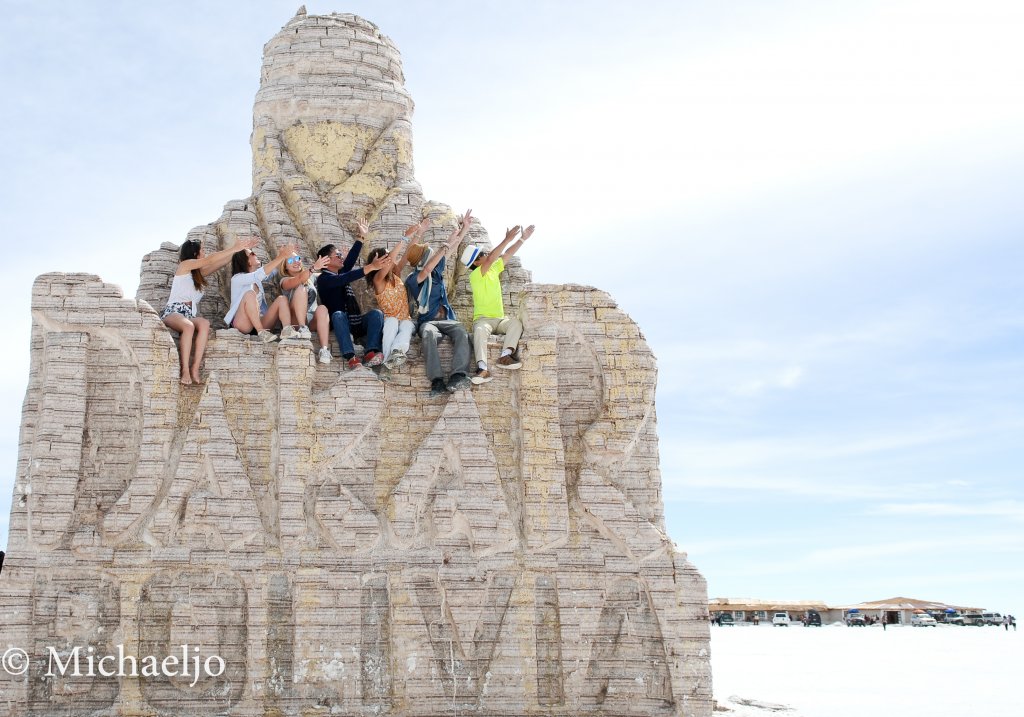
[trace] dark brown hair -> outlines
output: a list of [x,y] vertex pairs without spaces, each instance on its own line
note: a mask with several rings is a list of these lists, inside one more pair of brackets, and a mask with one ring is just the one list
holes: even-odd
[[231,272],[232,276],[241,273],[249,273],[249,258],[250,250],[243,250],[233,253],[231,263]]
[[[181,247],[179,257],[181,261],[196,259],[199,255],[202,245],[198,240],[190,239],[184,242]],[[190,271],[196,289],[203,290],[206,286],[206,280],[199,268],[196,268]]]

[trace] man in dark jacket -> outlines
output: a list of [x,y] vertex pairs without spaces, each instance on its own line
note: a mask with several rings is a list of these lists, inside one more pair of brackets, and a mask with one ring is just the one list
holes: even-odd
[[318,257],[329,257],[329,262],[316,281],[319,302],[328,309],[333,329],[343,357],[346,361],[349,369],[356,369],[361,363],[355,356],[353,338],[364,338],[364,362],[366,366],[377,366],[383,362],[382,345],[383,313],[377,308],[363,314],[351,283],[380,268],[384,263],[378,260],[359,268],[353,268],[361,251],[367,228],[365,223],[359,222],[359,238],[343,259],[334,244],[327,244],[318,251]]

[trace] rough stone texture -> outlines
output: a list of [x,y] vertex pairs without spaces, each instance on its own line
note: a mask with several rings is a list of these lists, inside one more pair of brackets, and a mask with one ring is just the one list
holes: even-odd
[[[657,366],[639,330],[606,293],[588,287],[534,285],[516,259],[504,275],[507,305],[524,318],[523,369],[441,401],[430,401],[416,342],[410,362],[385,385],[370,372],[316,364],[308,342],[265,345],[224,329],[209,343],[206,386],[180,387],[174,339],[154,312],[166,299],[178,247],[167,245],[145,256],[136,300],[91,275],[46,274],[38,278],[33,292],[32,371],[24,406],[9,548],[0,583],[1,649],[22,646],[33,659],[25,676],[0,675],[0,703],[10,715],[710,715],[712,711],[705,582],[664,533],[654,402]],[[446,206],[424,201],[412,170],[411,112],[397,49],[374,25],[352,15],[308,16],[302,11],[267,44],[253,119],[253,197],[228,203],[218,221],[191,231],[211,252],[250,232],[260,236],[265,259],[282,243],[297,242],[308,257],[327,240],[349,247],[355,216],[369,216],[378,243],[392,245],[404,228],[427,214],[436,220],[431,241],[442,242],[457,220]],[[47,676],[47,648],[101,655],[166,656],[185,644],[226,661],[224,674],[216,678]],[[226,307],[226,276],[220,275],[201,304],[205,315],[217,321]],[[451,283],[461,318],[470,317],[468,284],[452,265]],[[474,224],[471,241],[487,242],[483,228]]]

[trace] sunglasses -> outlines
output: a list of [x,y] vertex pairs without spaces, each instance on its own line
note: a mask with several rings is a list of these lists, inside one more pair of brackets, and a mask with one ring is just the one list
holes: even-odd
[[301,264],[303,258],[296,256],[287,259],[286,262],[289,265],[297,264]]

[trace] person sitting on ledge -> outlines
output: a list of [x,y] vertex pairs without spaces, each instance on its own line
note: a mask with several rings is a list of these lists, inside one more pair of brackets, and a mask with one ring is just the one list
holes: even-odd
[[507,230],[504,240],[490,252],[475,246],[467,246],[461,258],[463,264],[471,270],[469,277],[472,292],[474,309],[473,324],[473,343],[477,367],[472,382],[477,385],[493,380],[487,366],[487,342],[490,334],[504,334],[503,348],[497,363],[499,367],[507,369],[519,369],[522,365],[516,355],[523,328],[518,318],[504,316],[503,297],[500,275],[504,270],[506,260],[511,258],[534,232],[535,227],[531,225],[524,229],[519,240],[512,244],[520,229],[519,225]]
[[278,337],[270,331],[279,320],[282,326],[281,339],[287,339],[297,334],[291,323],[287,298],[279,295],[269,307],[266,302],[263,281],[274,276],[278,268],[296,249],[294,245],[288,244],[280,248],[276,257],[264,268],[255,253],[247,248],[232,255],[231,304],[224,322],[244,334],[255,332],[264,343],[276,341]]
[[386,379],[390,372],[404,364],[415,325],[411,319],[409,308],[409,297],[401,277],[401,272],[407,261],[408,252],[403,250],[411,240],[414,244],[423,234],[429,225],[429,217],[408,228],[402,238],[389,253],[385,247],[374,248],[367,257],[371,261],[385,256],[383,268],[367,275],[367,281],[372,284],[378,304],[384,314],[383,335],[383,353],[385,357],[381,377]]
[[[179,355],[180,359],[180,384],[201,383],[200,369],[210,330],[210,321],[199,316],[198,307],[206,286],[205,278],[227,264],[235,252],[250,249],[258,243],[255,238],[237,240],[233,246],[206,257],[201,242],[191,239],[184,242],[180,249],[180,262],[173,276],[169,298],[160,318],[169,328],[180,333]],[[192,358],[190,367],[190,353]]]
[[364,364],[369,367],[378,366],[383,362],[382,345],[383,313],[377,308],[363,314],[351,283],[384,266],[381,257],[359,268],[353,268],[360,253],[368,228],[365,222],[359,221],[358,226],[359,237],[343,260],[334,244],[327,244],[318,251],[318,257],[329,259],[316,282],[319,299],[327,308],[341,353],[349,369],[355,369],[361,364],[355,353],[353,338],[364,337]]
[[[408,251],[409,262],[416,269],[404,280],[410,296],[414,298],[417,306],[416,326],[421,339],[427,376],[431,382],[430,396],[434,397],[470,387],[471,382],[467,375],[470,359],[469,339],[466,330],[458,320],[449,302],[443,279],[446,255],[458,247],[469,228],[471,219],[471,210],[467,210],[461,221],[460,227],[453,231],[447,242],[436,252],[423,244],[413,244]],[[454,343],[451,370],[447,384],[444,380],[437,345],[442,335],[446,336]]]
[[308,324],[312,323],[317,334],[319,344],[318,361],[323,364],[329,364],[331,360],[329,345],[329,317],[327,307],[318,304],[313,272],[320,272],[329,260],[325,257],[318,258],[310,269],[304,268],[302,257],[295,253],[285,260],[280,281],[281,292],[287,299],[290,311],[295,320],[298,338],[310,339],[311,335]]

